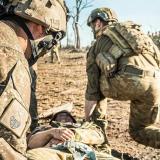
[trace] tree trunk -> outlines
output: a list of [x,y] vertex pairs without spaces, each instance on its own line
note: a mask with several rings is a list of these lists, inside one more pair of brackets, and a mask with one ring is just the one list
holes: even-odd
[[68,29],[66,31],[66,47],[70,46],[69,45],[69,40]]
[[77,42],[76,44],[77,37],[75,24],[76,24],[75,20],[73,18],[73,22],[72,26],[74,33],[74,47],[76,50],[76,46]]
[[76,49],[80,49],[80,37],[79,32],[78,23],[75,23],[75,27],[76,37]]

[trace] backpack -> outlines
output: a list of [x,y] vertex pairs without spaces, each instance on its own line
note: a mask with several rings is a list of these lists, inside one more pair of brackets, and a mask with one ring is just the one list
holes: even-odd
[[[114,45],[111,50],[111,53],[116,59],[120,57],[121,56],[131,56],[137,54],[149,54],[153,56],[156,61],[159,67],[160,67],[160,52],[158,48],[154,43],[151,38],[147,35],[141,30],[141,26],[131,21],[125,21],[127,22],[117,23],[113,23],[112,25],[105,27],[107,28],[103,31],[103,35],[107,35],[112,41],[114,44]],[[117,54],[116,51],[119,50],[119,51]]]

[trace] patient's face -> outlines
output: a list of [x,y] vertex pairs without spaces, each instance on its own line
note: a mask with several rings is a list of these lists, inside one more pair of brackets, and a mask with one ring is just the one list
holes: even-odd
[[69,122],[73,123],[73,121],[71,117],[66,113],[58,113],[55,119],[55,121],[61,122],[64,123]]

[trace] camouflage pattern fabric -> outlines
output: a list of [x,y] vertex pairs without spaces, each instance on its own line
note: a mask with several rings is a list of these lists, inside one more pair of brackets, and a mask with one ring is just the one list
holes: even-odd
[[31,119],[32,121],[31,122],[30,131],[33,131],[38,125],[38,113],[37,106],[36,91],[36,82],[37,76],[36,71],[32,68],[34,67],[30,67],[30,73],[32,78],[31,91],[31,99],[30,108],[29,112],[30,110]]
[[4,139],[8,144],[14,148],[14,150],[25,155],[26,150],[27,146],[26,141],[26,132],[30,125],[29,105],[30,103],[30,92],[31,78],[29,72],[28,63],[25,58],[22,50],[20,46],[18,45],[19,43],[17,36],[14,30],[8,25],[1,21],[0,22],[0,57],[1,55],[0,64],[0,90],[1,94],[0,99],[0,137]]
[[[148,54],[152,56],[158,65],[159,68],[160,66],[160,52],[158,48],[151,39],[151,38],[142,31],[141,26],[131,21],[125,21],[127,22],[115,23],[114,23],[111,25],[104,27],[103,33],[102,34],[106,35],[111,39],[114,44],[109,51],[110,53],[111,58],[110,59],[116,60],[121,56],[131,56],[139,54]],[[110,54],[106,54],[107,57]],[[111,63],[112,65],[114,64],[112,63]]]
[[[6,8],[10,8],[11,9],[13,6],[13,13],[18,16],[23,17],[23,18],[36,23],[43,26],[49,30],[53,32],[61,31],[66,32],[67,14],[68,11],[64,2],[64,0],[49,1],[44,0],[38,1],[40,0],[33,0],[29,3],[28,4],[28,0],[12,0],[8,2]],[[11,8],[10,7],[11,5]]]
[[[160,74],[159,67],[155,58],[154,55],[149,52],[138,54],[132,54],[129,56],[119,56],[121,50],[116,49],[115,47],[113,51],[114,42],[106,35],[100,34],[95,43],[90,49],[87,55],[87,66],[86,68],[88,77],[88,81],[86,93],[86,99],[99,101],[106,97],[107,97],[119,100],[131,100],[131,104],[130,123],[129,125],[130,129],[130,135],[137,141],[142,144],[156,148],[160,148],[160,128],[155,127],[156,122],[158,122],[160,117],[160,80],[159,82]],[[106,59],[99,59],[99,63],[98,65],[96,59],[101,52]],[[114,52],[114,57],[109,53]],[[116,67],[112,68],[113,64]],[[100,67],[103,66],[103,68]]]
[[104,99],[99,101],[91,117],[91,121],[93,121],[96,125],[96,126],[100,127],[101,130],[104,138],[104,142],[100,145],[95,146],[97,151],[109,154],[111,154],[111,149],[108,141],[107,132],[108,122],[106,118],[107,112],[106,114],[107,110],[107,98]]
[[[75,159],[74,159],[71,153],[65,152],[60,151],[48,148],[36,148],[38,149],[33,149],[28,151],[27,154],[28,160],[77,160]],[[96,160],[119,160],[119,159],[114,157],[111,155],[106,153],[96,152],[95,151],[96,155]]]
[[0,138],[0,160],[27,160],[27,158],[23,156],[23,155],[18,152],[15,152],[13,148],[2,138]]
[[[104,143],[104,137],[103,132],[100,127],[99,127],[92,122],[85,122],[82,124],[80,124],[76,123],[78,124],[66,123],[61,123],[57,122],[57,124],[54,120],[51,125],[55,126],[52,128],[68,128],[74,131],[75,135],[75,139],[73,140],[80,142],[91,145],[100,145]],[[32,135],[38,132],[47,130],[53,127],[49,125],[44,125],[46,126],[41,126],[36,128],[31,134]],[[86,135],[90,135],[89,137]]]
[[148,35],[158,47],[160,50],[160,32],[157,33],[157,32],[151,34],[149,31]]
[[73,160],[73,158],[71,154],[69,153],[56,150],[49,148],[36,148],[38,149],[33,149],[28,151],[27,154],[28,160]]
[[[92,122],[85,122],[81,125],[82,126],[74,129],[75,128],[71,128],[71,130],[74,130],[75,134],[75,141],[81,142],[89,145],[100,145],[104,143],[104,141],[105,141],[103,132],[100,127],[96,125]],[[88,136],[89,135],[91,136]]]
[[54,58],[56,58],[56,60],[60,63],[59,51],[60,45],[60,44],[55,45],[52,49],[50,55],[51,53],[51,63],[53,63],[54,62]]
[[94,150],[92,148],[85,144],[80,142],[72,141],[74,140],[71,140],[67,141],[62,144],[52,145],[52,148],[58,150],[62,151],[66,151],[66,150],[70,152],[75,160],[85,160],[86,158],[90,160],[96,160],[96,156]]
[[[107,147],[102,144],[106,141],[105,140],[103,132],[100,127],[99,127],[92,122],[91,123],[87,122],[83,123],[80,127],[77,123],[77,125],[73,125],[66,123],[68,124],[63,124],[54,122],[54,126],[58,127],[65,126],[68,128],[72,129],[75,133],[75,137],[74,141],[77,142],[81,142],[88,145],[94,149],[95,150],[97,160],[104,160],[102,159],[109,160],[117,160],[117,158],[116,158],[111,155],[109,146]],[[28,151],[27,154],[28,159],[31,160],[39,160],[44,159],[44,154],[45,156],[45,160],[50,160],[49,158],[56,156],[60,156],[55,160],[74,160],[72,154],[66,151],[59,151],[54,149],[42,148],[36,148],[38,149],[33,149]],[[49,126],[42,126],[38,128],[33,133],[33,134],[38,132],[40,131],[44,131],[50,128]],[[58,155],[55,155],[56,154]]]

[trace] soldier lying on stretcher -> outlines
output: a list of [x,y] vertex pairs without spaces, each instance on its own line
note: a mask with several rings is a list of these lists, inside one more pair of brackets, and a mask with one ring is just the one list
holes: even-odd
[[[101,145],[105,142],[105,140],[103,132],[100,127],[99,127],[92,123],[87,122],[81,123],[83,124],[76,123],[76,121],[70,113],[66,111],[60,111],[54,115],[50,123],[50,125],[38,127],[29,137],[28,140],[28,148],[32,150],[28,150],[28,156],[30,160],[38,160],[42,159],[49,160],[45,158],[54,156],[53,158],[56,160],[70,160],[74,159],[78,160],[79,159],[74,157],[78,156],[71,151],[74,151],[67,148],[71,153],[65,152],[61,150],[62,151],[57,151],[56,145],[63,147],[61,145],[69,142],[73,145],[77,144],[80,145],[81,150],[84,148],[90,150],[88,157],[89,160],[98,160],[102,159],[98,157],[102,157],[106,159],[105,160],[109,159],[112,160],[117,158],[112,157],[110,153],[110,151],[107,151],[107,147],[104,153],[102,154],[98,154],[94,151],[93,147]],[[84,156],[82,153],[81,158]],[[52,149],[52,154],[51,151],[51,147]],[[95,156],[96,157],[92,156],[95,154]],[[87,152],[83,154],[87,154]],[[46,147],[44,148],[41,147]]]

